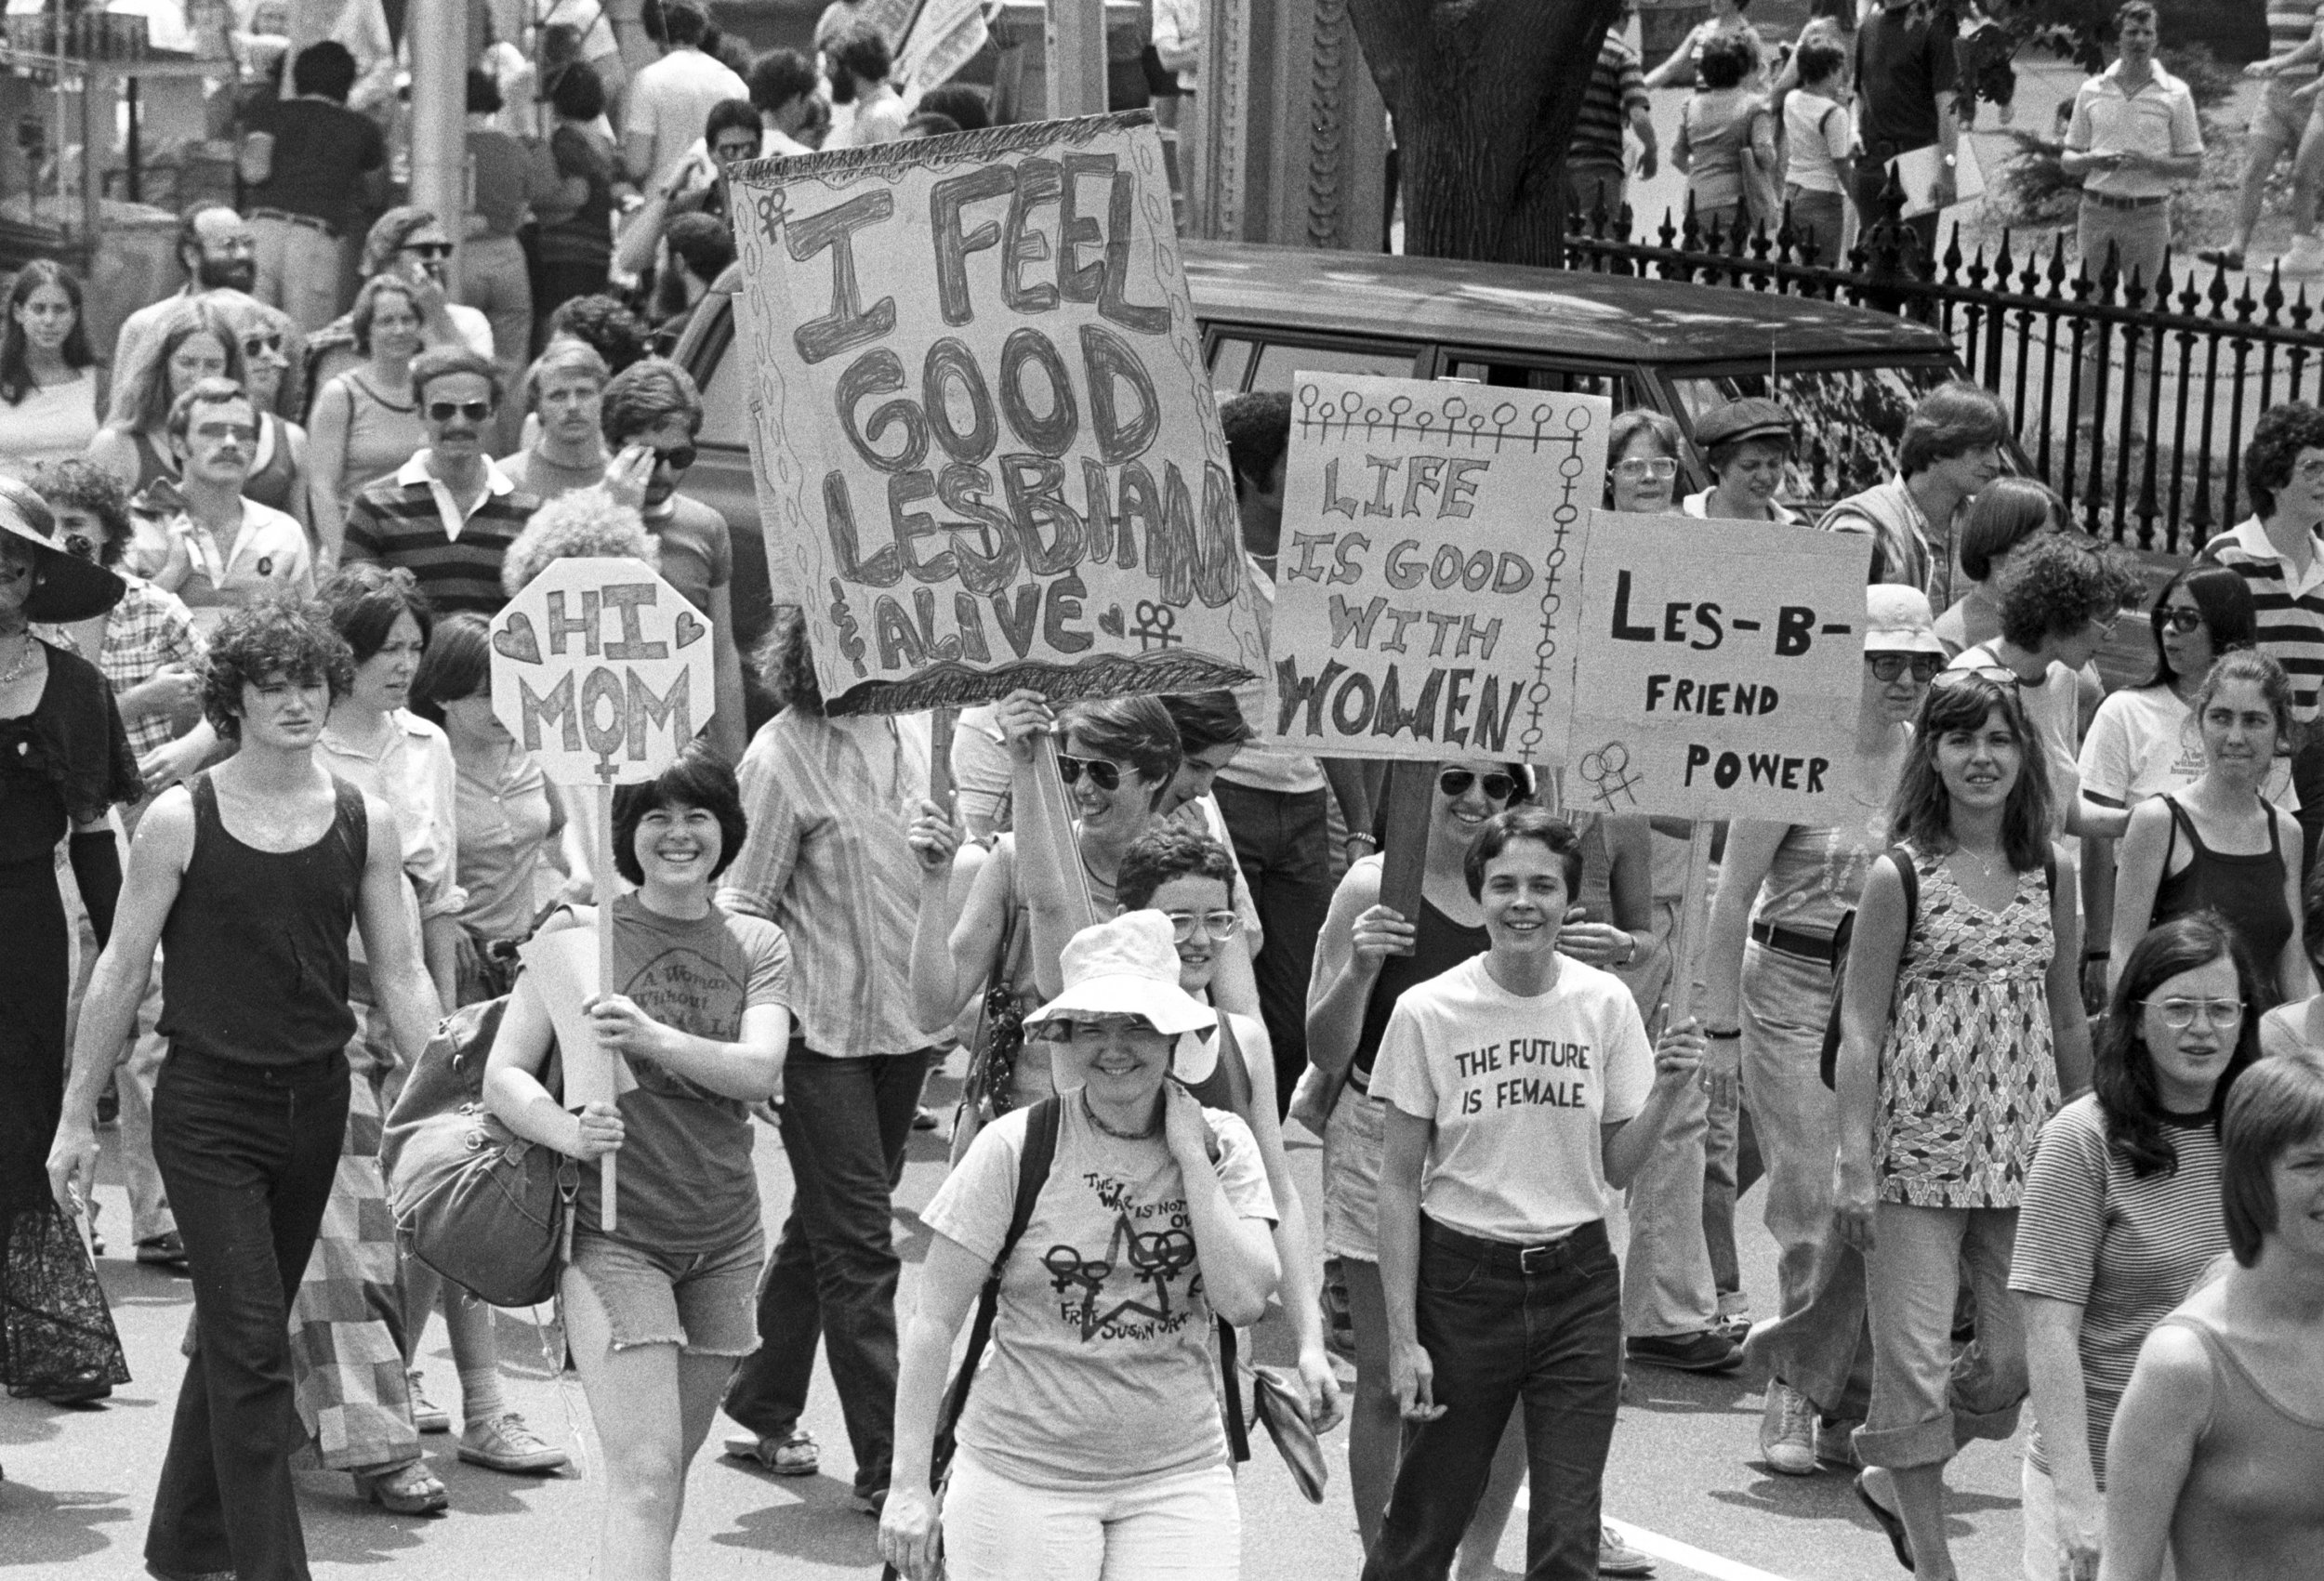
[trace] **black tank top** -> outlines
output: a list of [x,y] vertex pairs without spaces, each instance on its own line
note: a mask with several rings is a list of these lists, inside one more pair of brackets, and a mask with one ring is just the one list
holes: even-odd
[[210,772],[190,783],[196,821],[194,849],[164,932],[164,1007],[158,1029],[173,1047],[239,1063],[283,1067],[340,1055],[358,1025],[349,1001],[349,942],[367,849],[367,817],[362,790],[334,776],[337,812],[324,837],[302,850],[280,853],[260,851],[239,841],[223,825]]
[[[2285,870],[2274,809],[2268,809],[2269,850],[2265,853],[2231,854],[2214,851],[2203,842],[2192,820],[2174,797],[2163,797],[2173,821],[2172,843],[2164,858],[2165,874],[2158,886],[2150,927],[2206,909],[2218,913],[2236,931],[2251,957],[2261,996],[2260,1011],[2275,1007],[2281,999],[2278,971],[2283,948],[2292,936],[2293,920],[2284,900]],[[2188,866],[2175,875],[2168,873],[2171,853],[2183,835],[2192,852]]]
[[1461,925],[1424,899],[1417,929],[1416,949],[1411,956],[1387,956],[1368,998],[1351,1068],[1350,1082],[1360,1091],[1368,1091],[1373,1060],[1396,1001],[1407,988],[1437,976],[1472,957],[1486,953],[1490,942],[1485,927]]

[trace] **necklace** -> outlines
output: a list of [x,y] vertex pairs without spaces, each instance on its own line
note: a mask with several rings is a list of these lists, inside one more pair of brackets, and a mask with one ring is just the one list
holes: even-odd
[[4,673],[0,673],[0,686],[9,685],[17,681],[32,668],[38,652],[38,643],[29,629],[23,635],[23,648],[18,661]]
[[1111,1126],[1098,1114],[1089,1101],[1085,1088],[1082,1095],[1082,1106],[1087,1116],[1102,1133],[1116,1140],[1150,1140],[1161,1132],[1162,1125],[1159,1117],[1143,1130],[1125,1131]]

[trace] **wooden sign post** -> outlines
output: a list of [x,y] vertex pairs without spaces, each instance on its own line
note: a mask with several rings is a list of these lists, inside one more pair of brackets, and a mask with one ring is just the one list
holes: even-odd
[[[614,785],[650,780],[673,764],[715,710],[711,628],[682,595],[644,562],[624,559],[574,559],[554,561],[491,622],[493,697],[495,716],[557,785],[589,788],[595,798],[597,917],[594,984],[585,995],[552,995],[570,1108],[616,1099],[636,1085],[620,1055],[582,1032],[574,1009],[617,987],[612,904],[617,877],[613,841]],[[579,976],[587,968],[551,937],[525,948],[527,965]],[[601,1229],[616,1227],[615,1159],[610,1153],[601,1160]]]

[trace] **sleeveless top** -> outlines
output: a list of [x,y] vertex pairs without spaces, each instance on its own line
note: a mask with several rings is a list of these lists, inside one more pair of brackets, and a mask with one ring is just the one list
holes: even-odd
[[401,405],[383,397],[359,369],[351,369],[337,377],[350,397],[348,433],[338,494],[343,507],[371,482],[391,475],[429,442],[415,402]]
[[[152,485],[162,480],[176,481],[180,475],[173,458],[141,429],[129,432],[137,458],[138,473],[130,492],[133,506],[146,500]],[[148,507],[166,513],[171,507],[156,500]]]
[[292,457],[289,428],[281,417],[270,413],[261,414],[262,443],[267,448],[266,463],[254,468],[246,478],[243,492],[244,497],[287,514],[292,511],[292,497],[299,481]]
[[2160,1322],[2196,1334],[2210,1363],[2214,1395],[2209,1417],[2199,1436],[2171,1525],[2171,1545],[2177,1574],[2196,1581],[2236,1581],[2246,1577],[2269,1581],[2312,1581],[2324,1575],[2324,1422],[2298,1416],[2281,1404],[2237,1357],[2231,1346],[2203,1321],[2175,1312]]
[[81,456],[99,430],[93,370],[83,368],[62,382],[48,386],[33,385],[13,407],[0,401],[0,468],[10,476],[22,477],[36,464]]
[[337,812],[327,831],[311,845],[287,853],[257,850],[235,838],[221,823],[213,776],[206,771],[190,782],[196,821],[194,848],[164,932],[164,1006],[158,1028],[174,1050],[188,1049],[239,1064],[279,1068],[340,1055],[357,1027],[350,1004],[349,941],[367,851],[367,816],[362,790],[334,776]]
[[[2294,920],[2284,900],[2285,869],[2275,810],[2268,808],[2269,850],[2263,853],[2232,854],[2214,851],[2204,843],[2192,820],[2174,797],[2163,796],[2173,823],[2164,859],[2165,873],[2158,886],[2150,927],[2204,909],[2214,910],[2230,924],[2251,955],[2262,1009],[2274,1007],[2282,997],[2278,970],[2284,947],[2293,935]],[[2172,854],[2183,835],[2193,855],[2188,866],[2175,875],[2168,871]]]
[[1439,975],[1488,949],[1489,938],[1483,925],[1472,927],[1459,923],[1424,898],[1417,927],[1416,949],[1410,956],[1386,956],[1367,1001],[1349,1074],[1349,1082],[1356,1090],[1367,1093],[1373,1061],[1396,1001],[1407,988]]

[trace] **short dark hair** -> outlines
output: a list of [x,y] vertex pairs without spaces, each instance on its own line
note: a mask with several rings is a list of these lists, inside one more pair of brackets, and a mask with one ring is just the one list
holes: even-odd
[[398,275],[378,272],[366,280],[357,293],[349,318],[355,349],[361,355],[369,356],[371,335],[379,297],[391,294],[403,296],[416,317],[420,316],[414,283]]
[[2227,1103],[2222,1127],[2222,1189],[2225,1222],[2231,1250],[2238,1263],[2249,1269],[2258,1261],[2265,1237],[2278,1230],[2278,1211],[2271,1173],[2281,1154],[2324,1132],[2324,1055],[2303,1047],[2257,1061],[2239,1076]]
[[643,872],[635,851],[636,832],[645,814],[670,806],[692,807],[713,812],[720,828],[720,852],[710,876],[715,881],[740,854],[747,834],[747,821],[733,770],[716,750],[698,738],[680,753],[676,762],[651,781],[617,786],[614,796],[613,824],[614,858],[618,873],[635,886],[643,884]]
[[1117,902],[1125,911],[1147,909],[1158,889],[1175,879],[1188,876],[1222,881],[1232,900],[1236,891],[1236,866],[1233,853],[1219,841],[1175,823],[1157,823],[1126,848],[1118,861],[1115,889]]
[[705,118],[704,138],[706,146],[714,145],[720,132],[738,129],[747,130],[756,138],[763,140],[764,125],[758,108],[748,98],[729,98],[713,104]]
[[470,697],[489,688],[491,651],[488,620],[474,611],[460,611],[444,617],[430,633],[410,685],[410,705],[414,712],[440,726],[443,723],[443,705]]
[[317,591],[324,616],[348,644],[355,665],[367,662],[382,649],[398,619],[409,613],[418,626],[423,645],[429,640],[436,614],[412,571],[369,560],[341,567]]
[[672,418],[683,418],[690,433],[698,432],[705,416],[699,390],[692,376],[671,360],[651,356],[621,370],[607,383],[601,402],[601,428],[607,444],[617,449],[637,435]]
[[1464,878],[1472,899],[1481,898],[1487,865],[1515,841],[1529,840],[1541,844],[1561,860],[1569,898],[1579,889],[1584,857],[1580,840],[1572,826],[1541,808],[1526,806],[1508,808],[1488,819],[1472,840],[1463,863]]
[[1140,696],[1077,702],[1063,712],[1060,739],[1076,734],[1094,755],[1133,768],[1155,786],[1154,796],[1159,798],[1183,761],[1183,750],[1169,711],[1156,696]]
[[1787,461],[1796,453],[1797,447],[1790,434],[1763,431],[1757,433],[1721,441],[1707,447],[1704,464],[1716,481],[1751,447],[1762,447],[1773,451]]
[[77,456],[38,464],[26,481],[52,510],[83,509],[97,517],[106,531],[108,541],[99,554],[99,562],[109,567],[118,566],[125,552],[133,526],[128,508],[128,494],[117,477],[107,470]]
[[2144,589],[2133,565],[2127,559],[2093,540],[2053,533],[2032,539],[2013,557],[1999,589],[1998,607],[2002,638],[2015,646],[2032,652],[2050,639],[2071,635],[2091,620],[2107,617]]
[[827,53],[834,71],[874,83],[884,82],[890,76],[893,63],[892,52],[887,40],[877,28],[860,25],[849,29],[830,45]]
[[2185,568],[2166,583],[2155,598],[2150,622],[2156,655],[2155,674],[2148,685],[2171,685],[2178,679],[2162,641],[2168,602],[2173,591],[2184,591],[2196,602],[2212,645],[2214,660],[2232,650],[2254,646],[2257,639],[2256,607],[2243,576],[2226,566],[2197,563]]
[[990,103],[986,91],[976,85],[954,82],[941,85],[924,91],[918,102],[918,110],[924,113],[946,115],[963,131],[982,130],[992,125]]
[[752,64],[746,79],[751,103],[762,112],[772,113],[796,98],[814,96],[821,81],[812,62],[802,52],[788,48],[773,48],[759,56]]
[[661,0],[660,8],[663,36],[669,45],[680,46],[698,46],[709,30],[710,20],[707,11],[695,0]]
[[652,332],[637,314],[612,296],[595,293],[567,299],[550,313],[548,328],[551,336],[563,335],[586,342],[598,351],[611,374],[617,374],[651,353]]
[[211,377],[199,380],[172,402],[166,423],[166,432],[171,438],[182,440],[190,437],[193,412],[196,407],[240,402],[251,405],[254,426],[259,419],[259,405],[241,383],[223,377]]
[[461,345],[433,347],[424,350],[413,359],[410,370],[414,401],[425,408],[428,386],[436,380],[460,375],[472,375],[488,380],[493,404],[497,408],[506,394],[498,363]]
[[2324,411],[2306,402],[2285,402],[2270,407],[2259,415],[2243,453],[2245,480],[2255,515],[2265,519],[2276,510],[2276,492],[2290,483],[2299,453],[2311,448],[2324,449]]
[[1889,836],[1894,842],[1912,839],[1924,853],[1942,854],[1955,849],[1949,796],[1934,763],[1937,745],[1949,731],[1981,730],[1992,712],[1999,710],[2015,735],[2021,759],[2019,774],[2002,810],[2002,845],[2012,867],[2020,874],[2045,865],[2051,851],[2049,830],[2053,795],[2046,758],[2014,686],[2005,686],[1973,673],[1951,684],[1930,687],[1923,696],[1900,776],[1890,803]]
[[1795,55],[1799,81],[1803,85],[1823,81],[1842,70],[1846,63],[1846,54],[1836,45],[1820,38],[1811,40],[1800,46]]
[[1921,396],[1907,420],[1897,450],[1899,473],[1908,479],[1937,462],[1953,459],[1974,449],[2007,443],[2014,432],[2009,412],[1997,394],[1966,380],[1950,380]]
[[1751,74],[1758,63],[1758,52],[1748,37],[1738,33],[1717,33],[1705,40],[1697,56],[1697,69],[1700,86],[1710,90],[1735,87]]
[[1230,466],[1237,499],[1242,497],[1247,481],[1263,485],[1277,462],[1288,452],[1292,402],[1288,391],[1266,390],[1239,394],[1221,404],[1220,419],[1228,448]]
[[2106,1129],[2108,1144],[2138,1178],[2175,1171],[2179,1158],[2162,1101],[2152,1056],[2143,1035],[2143,1010],[2149,996],[2169,979],[2226,958],[2233,965],[2244,1013],[2236,1044],[2214,1091],[2210,1115],[2215,1127],[2236,1077],[2258,1056],[2258,1026],[2261,1009],[2253,968],[2236,931],[2215,912],[2205,908],[2153,927],[2133,948],[2105,1012],[2093,1029],[2093,1088]]
[[348,46],[335,39],[324,39],[299,51],[292,64],[292,86],[296,95],[316,95],[345,103],[359,77],[358,64]]
[[595,70],[587,61],[574,61],[559,70],[550,83],[547,96],[555,112],[565,119],[581,122],[592,121],[605,112],[607,98],[602,82]]
[[285,598],[263,599],[232,611],[210,634],[204,657],[202,704],[205,715],[222,740],[239,741],[244,685],[260,685],[281,677],[300,684],[326,683],[333,700],[345,695],[352,685],[354,662],[348,644],[318,606]]
[[1256,733],[1244,715],[1233,692],[1221,688],[1198,692],[1165,695],[1162,700],[1177,730],[1183,754],[1189,756],[1221,745],[1240,745],[1253,739]]
[[467,73],[465,104],[468,113],[492,114],[500,112],[506,105],[497,82],[490,73],[481,69],[471,67]]
[[777,604],[769,630],[752,652],[753,668],[778,711],[790,707],[811,717],[822,717],[825,708],[802,608],[794,604]]
[[939,112],[931,112],[922,109],[905,121],[901,128],[903,138],[921,138],[957,134],[963,129],[953,118]]
[[731,233],[724,223],[714,216],[698,212],[676,217],[665,230],[665,243],[673,257],[682,261],[687,270],[706,284],[714,283],[735,258],[735,246]]
[[1960,533],[1961,567],[1973,582],[1985,583],[1992,573],[1994,561],[2040,532],[2062,527],[2066,522],[2065,507],[2056,493],[2037,480],[2004,476],[1985,486],[1970,506]]

